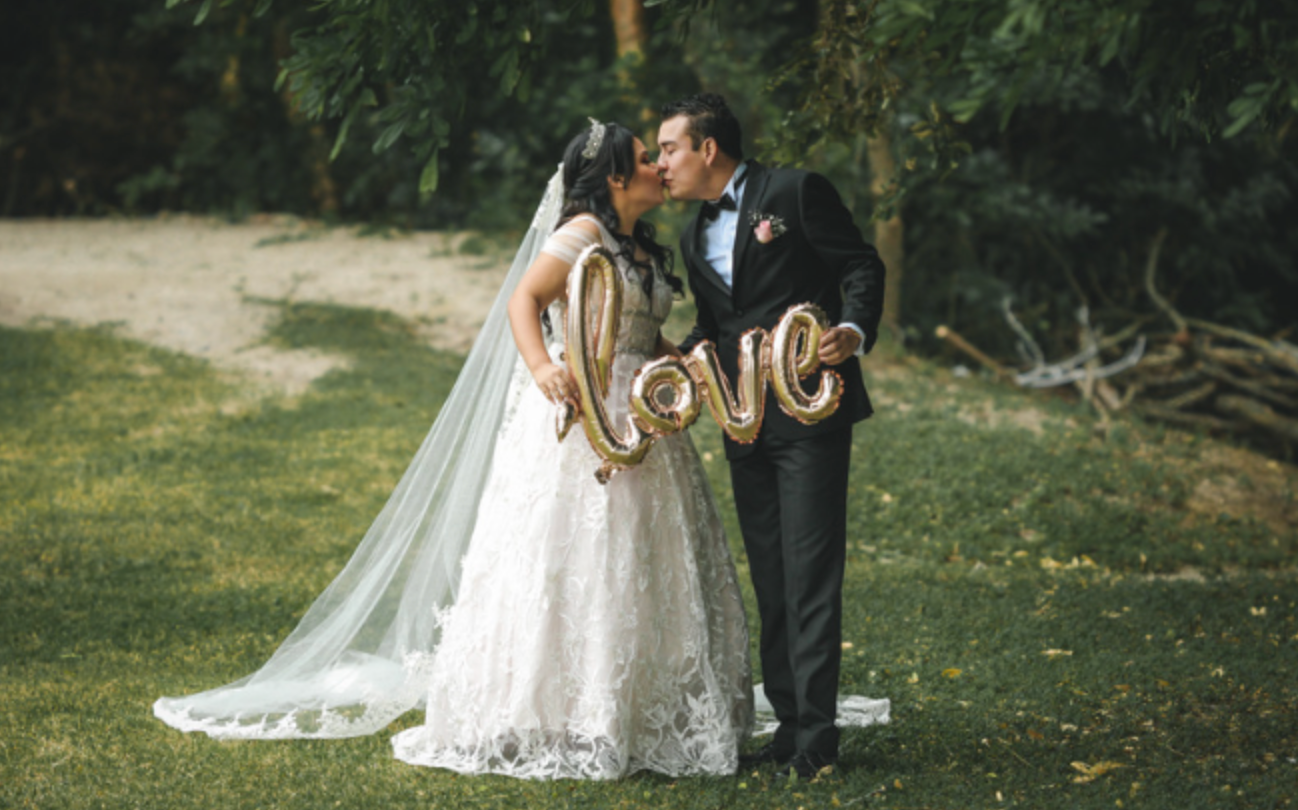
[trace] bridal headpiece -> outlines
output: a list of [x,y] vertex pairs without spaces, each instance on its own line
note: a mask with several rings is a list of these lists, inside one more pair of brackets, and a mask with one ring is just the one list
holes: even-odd
[[591,123],[591,132],[587,142],[582,152],[582,157],[589,160],[595,158],[603,142],[607,128],[607,124],[602,124],[592,117],[589,119]]

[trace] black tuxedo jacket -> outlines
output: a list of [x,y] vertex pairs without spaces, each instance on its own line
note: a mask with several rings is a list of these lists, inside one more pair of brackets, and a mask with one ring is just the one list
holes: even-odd
[[[722,366],[732,385],[737,378],[739,336],[755,326],[771,331],[789,307],[809,301],[825,309],[831,325],[852,321],[865,332],[864,351],[869,351],[875,343],[882,311],[885,268],[874,248],[865,242],[833,185],[824,176],[800,170],[768,168],[749,160],[733,255],[733,289],[729,289],[703,255],[702,226],[698,213],[683,232],[680,248],[698,311],[695,327],[679,349],[688,353],[701,339],[714,342]],[[844,395],[834,416],[814,425],[804,425],[782,412],[768,388],[762,433],[791,441],[839,429],[868,417],[873,412],[862,379],[859,360],[853,357],[833,368],[844,378]],[[780,218],[786,231],[765,245],[755,238],[753,216],[759,212],[762,218]],[[751,448],[726,439],[727,458],[734,459],[746,455]],[[805,381],[810,392],[819,384],[819,371]]]

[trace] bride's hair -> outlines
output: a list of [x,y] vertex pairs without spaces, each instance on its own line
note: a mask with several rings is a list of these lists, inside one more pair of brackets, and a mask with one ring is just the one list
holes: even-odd
[[[619,255],[644,271],[644,291],[651,294],[655,275],[651,263],[656,261],[674,294],[683,294],[683,281],[672,272],[674,257],[671,250],[655,241],[656,228],[643,218],[638,219],[631,236],[618,234],[619,218],[613,205],[608,186],[608,177],[622,177],[625,185],[636,172],[635,135],[631,130],[617,123],[600,124],[604,129],[603,138],[592,158],[583,155],[594,132],[593,126],[574,137],[565,150],[563,168],[565,201],[560,218],[560,226],[580,213],[590,213],[597,217],[620,244]],[[651,257],[651,262],[635,261],[636,245]]]

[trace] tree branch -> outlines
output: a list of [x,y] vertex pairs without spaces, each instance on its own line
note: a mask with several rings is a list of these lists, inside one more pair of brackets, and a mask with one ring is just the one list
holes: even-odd
[[1176,327],[1178,334],[1188,332],[1186,321],[1175,309],[1157,290],[1155,284],[1155,275],[1162,246],[1168,234],[1168,229],[1164,226],[1157,233],[1152,241],[1145,271],[1145,285],[1147,292],[1156,305],[1171,319]]

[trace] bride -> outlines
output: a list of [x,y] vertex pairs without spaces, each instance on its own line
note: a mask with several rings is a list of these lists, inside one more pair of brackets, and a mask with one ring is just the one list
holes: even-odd
[[394,754],[403,761],[468,773],[499,773],[528,778],[613,779],[645,768],[672,776],[733,773],[754,719],[747,630],[736,575],[709,485],[690,440],[681,433],[660,439],[643,463],[600,485],[593,474],[601,462],[580,433],[556,440],[554,408],[577,390],[562,359],[565,282],[578,253],[599,243],[613,254],[625,288],[609,397],[610,417],[624,422],[632,372],[655,355],[675,351],[659,332],[681,283],[643,214],[663,202],[662,185],[645,146],[623,125],[592,122],[569,146],[456,385],[410,467],[348,564],[262,669],[239,681],[198,695],[157,700],[153,712],[172,727],[222,738],[326,738],[372,734],[417,705],[425,708],[424,723],[394,735]]

